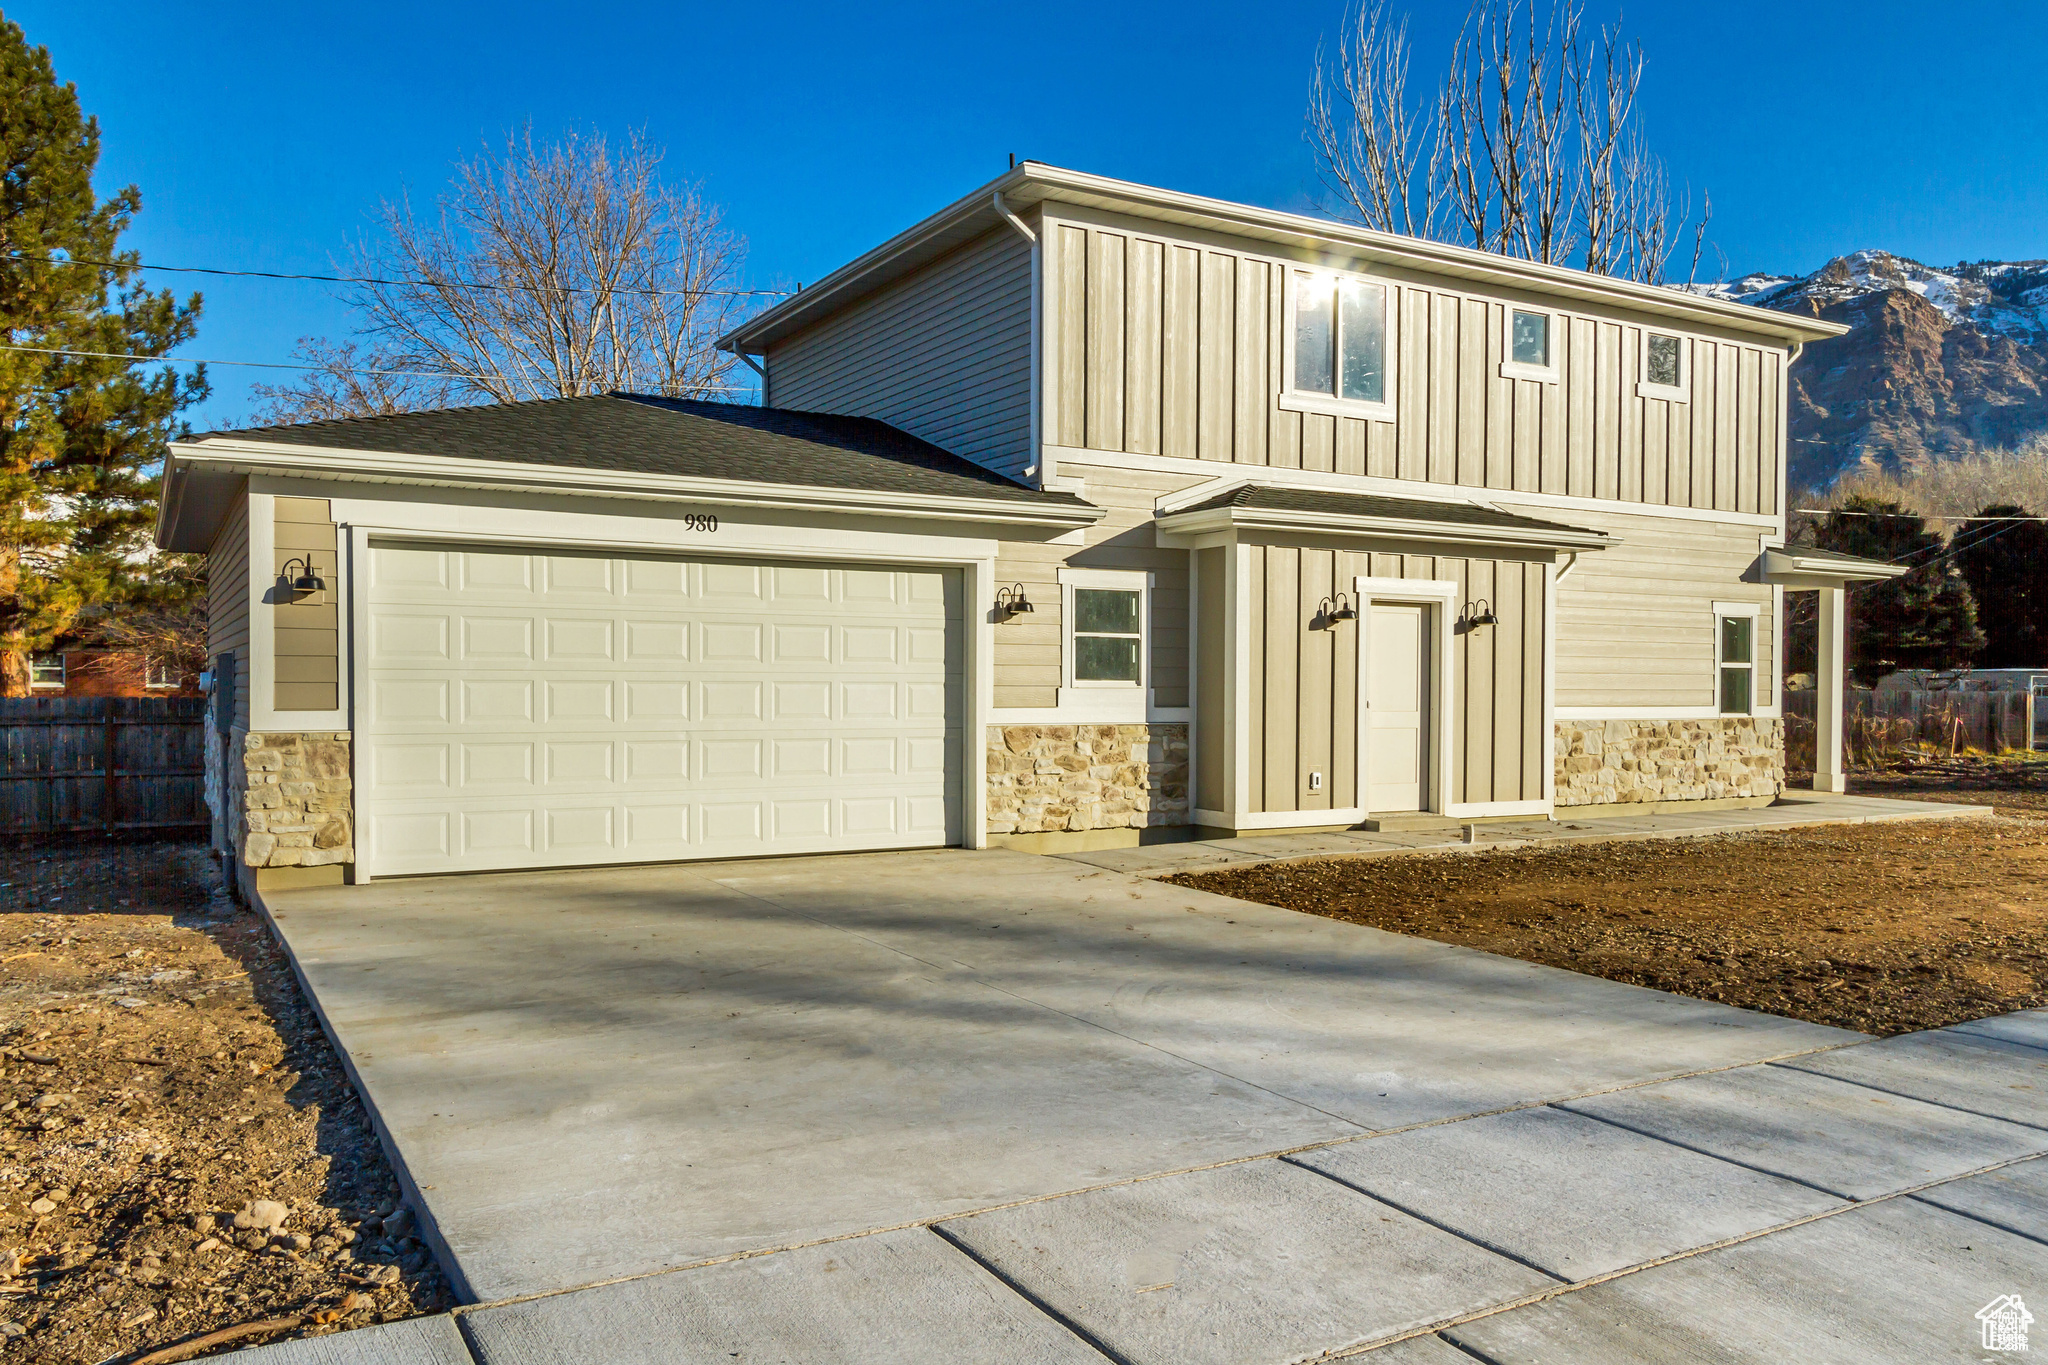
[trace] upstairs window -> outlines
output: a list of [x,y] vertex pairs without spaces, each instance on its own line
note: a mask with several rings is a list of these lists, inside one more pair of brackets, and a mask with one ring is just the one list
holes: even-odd
[[63,654],[55,652],[41,652],[30,655],[30,682],[33,687],[46,688],[63,688],[66,683],[66,668]]
[[1558,320],[1556,315],[1546,310],[1524,307],[1510,306],[1505,309],[1503,348],[1504,358],[1499,370],[1503,377],[1554,381],[1558,378],[1556,359]]
[[1756,666],[1754,654],[1756,617],[1752,615],[1719,615],[1718,620],[1718,645],[1719,711],[1725,715],[1749,715],[1754,711]]
[[1292,394],[1305,399],[1326,399],[1333,403],[1384,406],[1388,401],[1388,286],[1366,279],[1323,272],[1293,272],[1294,322],[1292,337]]
[[150,689],[175,689],[180,685],[181,679],[175,662],[151,656],[146,663],[146,687]]
[[1639,396],[1685,402],[1690,396],[1689,373],[1690,342],[1687,338],[1673,334],[1654,332],[1646,329],[1643,334]]

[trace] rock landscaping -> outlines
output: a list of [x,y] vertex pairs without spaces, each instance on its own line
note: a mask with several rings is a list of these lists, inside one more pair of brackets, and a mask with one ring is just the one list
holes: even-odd
[[1022,834],[1181,825],[1188,822],[1188,738],[1185,724],[1019,725],[991,727],[988,733],[988,830],[993,834]]

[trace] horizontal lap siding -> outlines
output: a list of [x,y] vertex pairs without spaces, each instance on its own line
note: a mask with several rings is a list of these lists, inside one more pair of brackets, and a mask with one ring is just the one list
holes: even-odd
[[1477,297],[1442,280],[1390,276],[1396,333],[1394,421],[1306,414],[1283,410],[1287,264],[1141,230],[1059,223],[1048,237],[1053,301],[1049,438],[1061,447],[1137,453],[1747,513],[1775,514],[1782,453],[1783,354],[1770,348],[1687,336],[1693,397],[1683,402],[1638,395],[1643,326],[1610,318],[1558,315],[1558,383],[1500,376],[1507,300]]
[[1189,705],[1188,551],[1158,549],[1152,524],[1155,500],[1199,482],[1198,478],[1105,467],[1067,465],[1062,473],[1086,478],[1086,500],[1108,511],[1103,520],[1085,532],[1086,546],[1016,541],[1000,543],[995,569],[999,585],[1022,584],[1035,609],[995,627],[996,708],[1043,708],[1057,705],[1062,669],[1060,567],[1152,571],[1150,675],[1155,706],[1178,707]]
[[249,722],[249,619],[250,603],[248,502],[246,493],[238,497],[208,553],[208,659],[226,652],[235,654],[235,725],[246,729]]
[[1005,226],[778,345],[768,354],[769,402],[780,408],[867,416],[885,421],[956,454],[1019,479],[1030,464],[1031,246]]
[[1713,603],[1754,603],[1761,608],[1756,637],[1761,707],[1776,700],[1767,695],[1777,633],[1770,588],[1742,581],[1759,554],[1756,528],[1659,517],[1607,517],[1601,526],[1624,541],[1619,546],[1585,554],[1557,587],[1556,664],[1557,706],[1575,708],[1703,707],[1715,703]]
[[[1498,624],[1452,636],[1453,713],[1447,728],[1454,744],[1452,803],[1541,800],[1549,750],[1543,710],[1544,565],[1535,562],[1272,545],[1251,550],[1252,725],[1249,737],[1250,811],[1315,811],[1357,805],[1358,633],[1366,616],[1328,628],[1311,628],[1322,599],[1338,589],[1349,593],[1357,576],[1457,582],[1459,603],[1485,598],[1499,617]],[[1310,773],[1324,773],[1323,790],[1309,791]]]

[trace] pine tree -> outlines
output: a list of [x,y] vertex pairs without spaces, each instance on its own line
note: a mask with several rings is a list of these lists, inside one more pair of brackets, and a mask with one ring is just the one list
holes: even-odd
[[[143,286],[136,253],[120,251],[118,240],[142,205],[139,190],[132,185],[101,201],[91,185],[99,153],[99,126],[82,114],[74,85],[57,83],[47,49],[31,46],[19,25],[0,17],[0,321],[6,349],[0,349],[0,696],[27,693],[27,653],[47,647],[76,624],[82,612],[116,602],[149,576],[148,530],[154,517],[163,444],[178,430],[176,415],[208,393],[203,370],[182,381],[171,367],[148,371],[128,357],[156,358],[192,338],[202,302],[196,293],[183,303]],[[114,359],[49,354],[55,351],[101,353]]]
[[1850,591],[1848,665],[1859,681],[1868,686],[1895,669],[1946,669],[1967,666],[1986,644],[1971,589],[1955,568],[1942,535],[1927,528],[1924,519],[1893,502],[1857,494],[1814,528],[1819,547],[1874,560],[1914,566],[1899,579],[1854,586]]
[[2048,668],[2048,524],[2033,519],[2025,508],[2011,504],[1985,505],[1976,518],[1964,523],[1954,537],[1955,561],[1979,604],[1979,618],[1988,643],[1978,662],[1985,667]]

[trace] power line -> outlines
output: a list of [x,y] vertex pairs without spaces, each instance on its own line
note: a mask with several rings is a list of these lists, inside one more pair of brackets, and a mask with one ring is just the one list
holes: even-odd
[[[0,344],[0,350],[69,357],[118,360],[139,364],[168,364],[213,365],[294,370],[369,376],[416,377],[432,379],[503,380],[503,375],[444,371],[421,371],[359,368],[274,362],[256,362],[160,356],[141,356]],[[700,392],[753,393],[753,388],[713,385],[687,385],[688,390]]]
[[18,252],[9,252],[10,258],[103,269],[128,269],[284,280],[399,286],[436,289],[457,288],[520,293],[608,293],[654,297],[682,296],[789,297],[794,291],[689,289],[673,290],[619,288],[607,292],[587,287],[556,285],[538,287],[457,280],[441,281],[361,277],[169,265],[137,262],[114,262],[71,256],[61,257]]
[[1953,513],[1904,511],[1896,513],[1871,512],[1847,509],[1814,508],[1810,509],[1793,509],[1795,515],[1850,516],[1885,518],[1918,516],[1924,519],[1990,522],[2048,522],[2048,516],[2025,515],[1988,517],[1973,513]]

